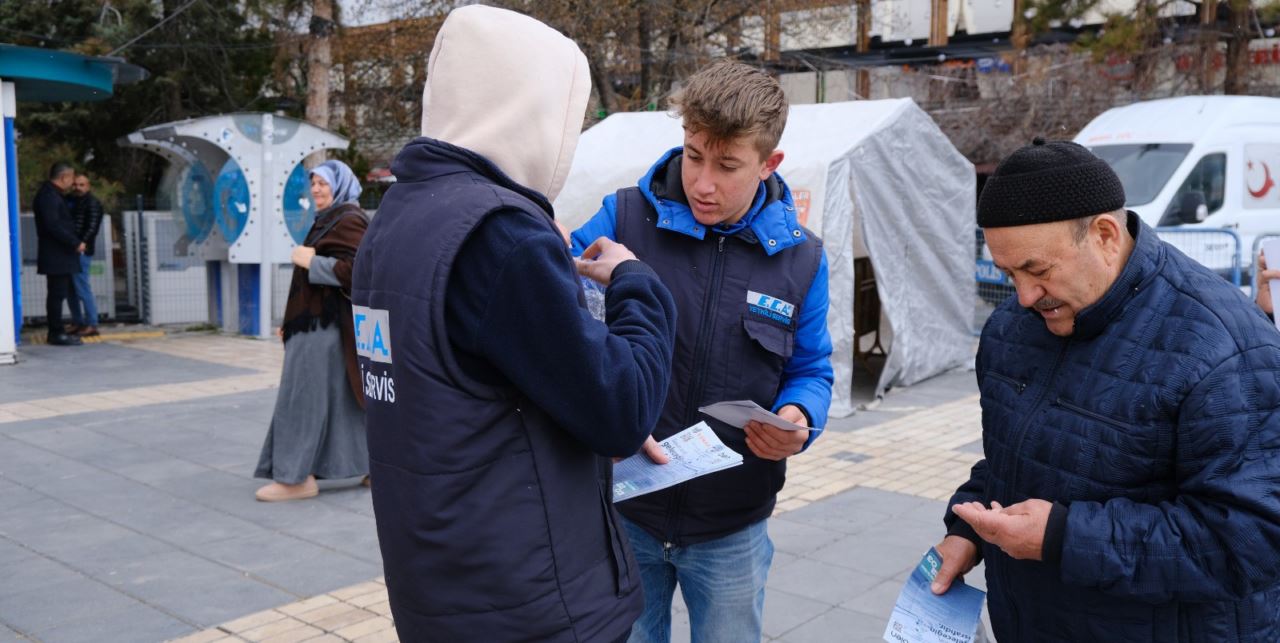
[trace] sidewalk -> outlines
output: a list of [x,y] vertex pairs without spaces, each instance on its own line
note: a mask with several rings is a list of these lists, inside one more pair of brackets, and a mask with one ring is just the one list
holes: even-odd
[[[0,579],[0,641],[261,641],[395,641],[386,600],[368,490],[350,481],[323,482],[319,499],[274,505],[255,502],[251,494],[262,483],[251,476],[273,406],[282,350],[277,342],[196,334],[69,347],[24,347],[20,366],[0,369]],[[765,631],[771,641],[878,641],[899,588],[924,551],[941,538],[944,501],[980,454],[979,412],[972,373],[960,370],[890,394],[878,408],[835,422],[809,452],[794,458],[770,531],[777,550],[768,585]],[[678,611],[676,640],[687,640],[687,618]],[[980,569],[969,580],[981,586]]]

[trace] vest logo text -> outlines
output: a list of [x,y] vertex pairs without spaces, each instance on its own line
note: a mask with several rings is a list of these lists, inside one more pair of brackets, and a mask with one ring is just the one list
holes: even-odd
[[371,361],[388,364],[392,363],[392,347],[388,311],[360,306],[353,306],[353,316],[355,343],[357,355]]
[[767,295],[753,291],[747,291],[747,304],[751,313],[769,318],[784,323],[791,323],[795,310],[795,306],[789,302]]

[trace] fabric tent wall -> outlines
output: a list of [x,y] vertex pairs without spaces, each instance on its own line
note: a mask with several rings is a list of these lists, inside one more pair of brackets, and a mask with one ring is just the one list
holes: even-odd
[[850,156],[851,188],[856,224],[860,225],[877,279],[878,292],[894,337],[876,392],[878,398],[892,385],[910,385],[972,359],[971,317],[976,288],[973,273],[974,228],[976,220],[976,176],[972,165],[959,153],[924,111],[911,102],[905,104],[893,126],[869,135]]
[[[890,354],[876,392],[878,397],[891,385],[910,384],[966,362],[971,355],[970,314],[956,312],[973,304],[973,240],[975,179],[973,169],[926,114],[909,99],[792,106],[780,147],[787,154],[778,171],[793,191],[802,223],[822,236],[830,270],[830,304],[827,325],[832,336],[835,376],[831,415],[840,418],[852,413],[854,258],[871,255],[893,341],[885,346]],[[598,211],[603,196],[634,184],[663,152],[682,143],[681,121],[664,113],[626,113],[612,115],[583,134],[566,185],[555,202],[556,218],[574,230]]]

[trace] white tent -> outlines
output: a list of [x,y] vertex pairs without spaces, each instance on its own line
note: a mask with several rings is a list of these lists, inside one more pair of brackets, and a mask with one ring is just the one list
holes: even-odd
[[[787,154],[779,172],[794,192],[804,224],[823,238],[830,270],[830,308],[828,323],[834,346],[833,361],[836,378],[830,415],[841,418],[852,413],[854,258],[870,257],[882,306],[882,336],[888,336],[888,358],[876,390],[877,398],[893,385],[910,385],[972,359],[971,323],[975,294],[974,268],[975,178],[974,168],[952,145],[928,115],[909,99],[792,106],[780,147]],[[557,218],[574,230],[597,211],[604,195],[634,184],[663,152],[682,143],[681,121],[668,113],[613,114],[583,134],[567,181],[555,204]]]

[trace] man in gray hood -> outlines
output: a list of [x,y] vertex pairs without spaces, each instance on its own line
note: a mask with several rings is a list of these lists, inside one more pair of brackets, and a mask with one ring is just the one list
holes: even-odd
[[438,35],[430,58],[424,100],[424,135],[404,147],[391,167],[398,181],[387,193],[355,259],[352,296],[357,349],[365,391],[373,501],[389,596],[401,641],[612,641],[625,639],[643,604],[639,573],[612,503],[610,458],[632,455],[649,439],[669,384],[675,325],[675,304],[655,273],[622,245],[602,239],[586,251],[579,270],[606,285],[606,324],[595,320],[587,310],[573,260],[555,224],[551,204],[571,164],[590,89],[586,59],[573,42],[531,18],[495,8],[471,6],[452,11]]

